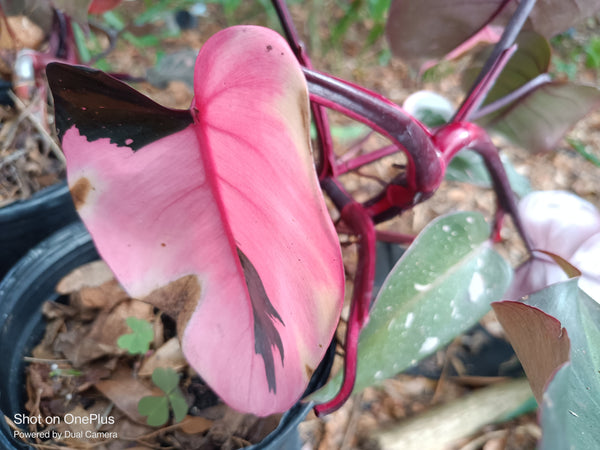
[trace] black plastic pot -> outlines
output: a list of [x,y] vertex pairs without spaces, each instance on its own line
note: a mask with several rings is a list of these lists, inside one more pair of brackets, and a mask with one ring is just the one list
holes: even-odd
[[[44,335],[44,322],[40,307],[46,300],[57,300],[59,295],[55,293],[55,286],[62,277],[80,265],[98,259],[98,255],[89,234],[81,223],[77,222],[65,227],[42,242],[27,253],[6,275],[0,286],[0,354],[2,358],[0,365],[0,411],[11,419],[18,413],[24,413],[24,379],[25,363],[23,359]],[[246,448],[255,450],[262,449],[299,449],[297,426],[311,409],[312,405],[298,403],[284,415],[278,427],[260,443]],[[306,392],[312,392],[324,384],[330,371],[335,349],[332,344],[325,359],[317,369]],[[26,449],[31,448],[12,438],[12,432],[6,424],[4,420],[0,420],[0,448],[4,450]]]
[[12,203],[0,209],[0,279],[28,250],[54,232],[78,219],[66,182],[61,182],[37,192],[29,199]]

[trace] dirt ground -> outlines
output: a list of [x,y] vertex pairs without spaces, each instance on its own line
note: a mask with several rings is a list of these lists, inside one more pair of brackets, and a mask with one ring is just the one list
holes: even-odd
[[[397,428],[408,437],[413,427],[424,427],[441,437],[436,442],[421,440],[413,447],[407,445],[401,448],[440,448],[471,450],[532,449],[541,434],[534,411],[500,424],[485,424],[474,432],[468,425],[486,414],[485,405],[479,408],[460,403],[468,396],[504,381],[496,377],[487,379],[446,375],[444,370],[439,381],[419,376],[401,375],[356,395],[340,410],[322,419],[310,415],[299,429],[304,442],[303,450],[375,449],[382,430]],[[445,65],[425,82],[403,62],[393,58],[387,64],[380,64],[379,59],[387,44],[381,39],[371,48],[364,48],[363,42],[372,24],[367,20],[354,23],[343,38],[341,48],[329,48],[330,21],[340,17],[342,11],[332,2],[312,2],[306,8],[294,3],[292,11],[316,68],[376,91],[400,104],[410,93],[420,89],[429,89],[445,95],[456,104],[461,100],[460,70],[468,61]],[[539,190],[560,189],[570,190],[600,207],[599,169],[579,155],[564,140],[554,152],[534,154],[498,140],[498,145],[509,157],[519,172],[529,177],[532,187]],[[490,191],[454,182],[445,182],[433,198],[383,227],[407,233],[418,233],[433,217],[455,210],[478,210],[492,218],[495,199]],[[179,37],[166,39],[159,50],[168,53],[188,48],[198,49],[207,37],[233,22],[273,25],[260,8],[242,5],[233,17],[225,17],[218,6],[208,3],[208,14],[200,19],[197,27],[183,32]],[[156,49],[142,48],[120,41],[117,47],[107,58],[114,71],[143,77],[156,61]],[[166,106],[187,108],[192,98],[191,89],[182,81],[167,81],[162,89],[145,82],[137,85],[139,89]],[[571,137],[584,143],[590,153],[600,158],[600,112],[592,113],[569,133]],[[524,258],[523,252],[509,223],[503,233],[503,252],[515,264]],[[445,367],[453,364],[453,347],[461,345],[458,341],[436,355],[438,366]],[[483,321],[485,327],[492,335],[503,336],[498,324],[491,313]],[[581,81],[597,84],[599,73],[582,67],[578,75]],[[442,408],[453,404],[466,411],[463,419],[456,421],[456,411]],[[333,114],[334,124],[347,124],[346,119]],[[427,419],[425,425],[414,422],[424,415]],[[360,183],[350,180],[350,185],[360,191]],[[444,436],[456,436],[449,443]],[[583,27],[584,34],[594,31]],[[125,7],[135,9],[133,2]],[[319,4],[328,12],[319,11]],[[149,30],[134,30],[136,34]],[[317,37],[308,35],[311,29]],[[339,143],[340,148],[349,144]]]

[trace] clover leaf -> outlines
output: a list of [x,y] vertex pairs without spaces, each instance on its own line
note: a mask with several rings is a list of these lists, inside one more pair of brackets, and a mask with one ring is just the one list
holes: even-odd
[[152,324],[142,319],[135,317],[128,317],[126,320],[127,325],[131,328],[132,333],[121,335],[117,341],[117,345],[121,348],[127,350],[131,354],[145,354],[149,349],[150,344],[154,338],[154,334]]
[[162,426],[168,421],[169,415],[169,406],[173,412],[175,422],[180,422],[185,416],[188,410],[188,406],[179,385],[179,376],[172,368],[159,368],[154,369],[152,376],[153,383],[163,391],[165,395],[143,397],[138,404],[138,412],[143,416],[147,416],[147,423],[151,426]]

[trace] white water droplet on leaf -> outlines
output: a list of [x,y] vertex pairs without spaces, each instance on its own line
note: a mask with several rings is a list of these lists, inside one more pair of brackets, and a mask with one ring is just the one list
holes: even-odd
[[438,346],[439,342],[439,338],[437,337],[427,337],[419,350],[419,353],[428,353],[433,350]]
[[485,293],[485,283],[483,278],[480,273],[475,273],[473,276],[469,285],[468,292],[470,301],[474,302],[478,301],[481,296]]
[[425,292],[431,289],[431,284],[422,285],[422,284],[415,283],[414,285],[414,289],[420,292]]

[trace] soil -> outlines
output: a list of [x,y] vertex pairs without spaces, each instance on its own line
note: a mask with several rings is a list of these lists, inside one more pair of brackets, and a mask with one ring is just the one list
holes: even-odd
[[[499,382],[497,377],[475,379],[460,371],[454,376],[447,376],[445,370],[437,380],[415,375],[401,375],[355,396],[340,410],[320,420],[311,414],[300,428],[305,450],[362,449],[376,448],[372,438],[381,430],[402,425],[408,419],[436,410],[438,406],[452,404],[485,386]],[[364,48],[365,37],[373,25],[367,20],[354,23],[343,37],[340,49],[329,47],[332,18],[344,16],[336,2],[306,2],[306,5],[294,4],[291,11],[311,55],[314,67],[374,90],[400,104],[411,93],[420,89],[430,89],[442,94],[458,104],[463,93],[460,87],[460,69],[468,64],[467,60],[442,65],[425,81],[406,65],[394,58],[385,64],[380,64],[381,57],[385,56],[386,44],[382,38],[369,48]],[[498,146],[511,160],[518,171],[530,179],[532,187],[540,190],[561,189],[570,190],[600,207],[600,191],[598,187],[598,168],[578,154],[565,140],[554,152],[533,154],[497,139]],[[494,198],[491,191],[447,180],[430,200],[384,225],[382,229],[416,234],[434,217],[455,210],[477,210],[493,218]],[[487,425],[475,433],[471,432],[454,442],[438,448],[495,450],[500,449],[516,450],[533,448],[541,433],[535,413],[530,413],[501,424]],[[208,12],[194,29],[184,31],[177,37],[165,39],[160,48],[164,54],[191,48],[197,49],[210,35],[228,25],[236,23],[251,23],[275,27],[275,21],[253,2],[243,2],[234,15],[225,15],[218,5],[207,4]],[[157,63],[156,48],[151,51],[120,40],[116,49],[106,57],[114,71],[143,77]],[[156,87],[147,82],[136,84],[137,88],[165,106],[187,108],[193,95],[191,87],[182,79],[166,81],[164,87]],[[600,112],[594,112],[579,123],[568,135],[585,145],[588,152],[600,158]],[[31,138],[26,132],[22,139],[39,150],[20,164],[19,177],[37,159],[40,166],[56,167],[56,162],[43,139],[34,134]],[[371,176],[386,176],[387,167],[376,165],[366,170],[367,177],[349,177],[343,181],[359,196],[372,189]],[[523,260],[524,253],[509,222],[502,232],[504,253],[514,265]],[[29,386],[52,389],[47,364],[31,364]],[[138,370],[139,361],[120,362],[123,355],[117,352],[93,370],[99,380],[102,372],[124,365],[130,370]],[[453,366],[453,349],[460,345],[458,341],[435,356],[439,367]],[[598,84],[599,73],[580,65],[577,77],[579,81]],[[0,116],[2,137],[11,124],[17,123],[18,114],[5,109]],[[503,337],[503,333],[492,313],[481,322],[492,335]],[[59,395],[82,390],[81,385],[71,385],[67,382],[54,389]],[[577,29],[577,33],[585,37],[597,32],[597,23],[592,22]],[[30,404],[31,410],[54,407],[33,394]],[[66,313],[59,306],[47,309],[63,327]],[[127,2],[121,6],[133,16],[140,5],[135,2]],[[0,170],[6,170],[13,179],[15,169],[4,169],[7,153],[0,153]],[[336,145],[341,155],[352,143],[338,139]],[[8,195],[15,199],[17,190],[27,191],[30,187],[7,187]],[[344,118],[332,113],[333,124],[342,125],[350,123]],[[352,246],[344,249],[348,257],[348,267],[352,270]],[[134,420],[131,426],[140,427],[141,433],[153,434]],[[183,385],[195,386],[193,377],[186,377]],[[148,318],[158,324],[154,311],[147,311]],[[176,429],[169,436],[182,436],[186,433]],[[149,31],[130,28],[133,33],[141,34]],[[22,120],[19,126],[32,127]],[[441,415],[431,421],[447,419]],[[98,380],[86,380],[91,386]],[[72,366],[69,361],[61,370]],[[0,202],[7,197],[0,193]]]

